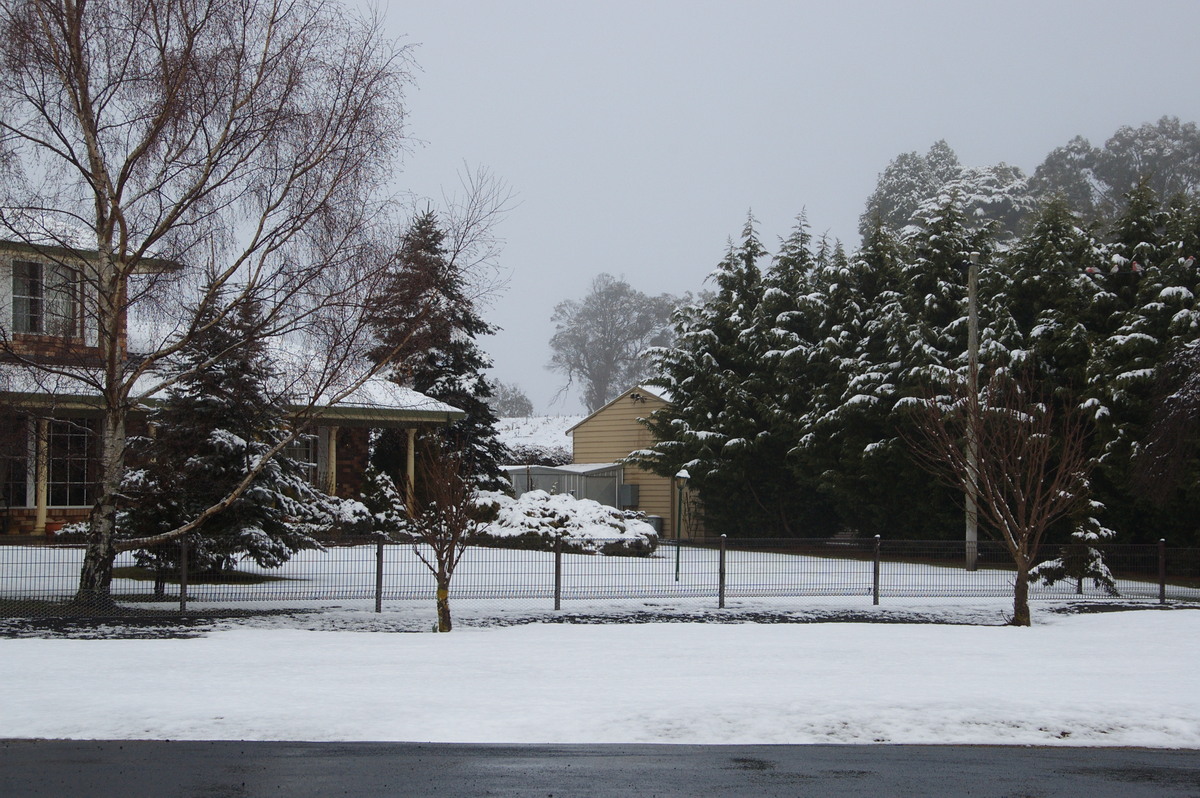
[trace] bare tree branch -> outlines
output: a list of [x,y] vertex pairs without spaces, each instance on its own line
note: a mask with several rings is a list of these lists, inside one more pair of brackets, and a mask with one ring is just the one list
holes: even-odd
[[302,345],[321,356],[290,358],[287,387],[299,420],[353,392],[381,368],[362,359],[371,331],[354,316],[372,294],[398,239],[397,209],[381,194],[404,143],[404,90],[409,78],[409,52],[382,35],[379,18],[361,17],[329,0],[17,0],[0,8],[0,153],[0,234],[79,271],[82,346],[67,347],[54,358],[30,356],[12,330],[3,331],[9,358],[40,373],[37,379],[70,378],[95,393],[102,411],[100,496],[92,514],[90,540],[80,592],[105,597],[116,544],[115,509],[124,469],[128,413],[181,377],[166,366],[209,324],[219,323],[241,304],[252,302],[263,310],[258,334],[286,353]]
[[[986,530],[1003,542],[1016,567],[1013,624],[1029,626],[1028,581],[1046,530],[1056,521],[1078,511],[1086,502],[1090,461],[1086,454],[1087,424],[1082,414],[1072,409],[1060,410],[1037,394],[1035,384],[1029,376],[995,375],[978,395],[971,394],[963,380],[954,378],[947,394],[933,395],[910,403],[915,432],[904,437],[919,464],[949,486],[966,491],[973,482],[977,489],[980,517]],[[970,432],[975,434],[979,452],[978,463],[972,463],[963,444]]]

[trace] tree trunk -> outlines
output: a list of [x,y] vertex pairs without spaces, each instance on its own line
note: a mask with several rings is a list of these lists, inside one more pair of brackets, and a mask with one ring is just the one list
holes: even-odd
[[125,428],[125,416],[119,409],[106,412],[100,436],[99,458],[101,475],[100,486],[101,495],[92,509],[87,546],[76,601],[93,606],[113,606],[110,592],[114,563],[117,553],[115,545],[116,501],[124,468]]
[[110,589],[116,552],[111,535],[96,535],[94,525],[85,552],[83,566],[81,570],[79,587],[75,599],[76,603],[88,608],[110,608],[115,606],[110,594]]
[[449,601],[449,586],[450,582],[449,578],[438,577],[437,582],[436,602],[437,612],[437,632],[450,632],[452,629],[452,622]]
[[1030,567],[1027,562],[1018,561],[1014,586],[1014,599],[1012,625],[1017,626],[1031,626],[1031,616],[1029,606],[1029,573]]

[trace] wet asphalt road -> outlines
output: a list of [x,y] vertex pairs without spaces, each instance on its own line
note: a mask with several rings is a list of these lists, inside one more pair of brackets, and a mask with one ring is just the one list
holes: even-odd
[[970,796],[978,798],[1040,798],[1051,796],[1142,798],[1200,797],[1200,751],[1002,747],[922,746],[468,745],[464,744],[102,741],[36,741],[0,740],[0,794],[6,798],[41,796],[84,798],[146,798],[264,796],[424,796],[621,797],[778,796],[872,796]]

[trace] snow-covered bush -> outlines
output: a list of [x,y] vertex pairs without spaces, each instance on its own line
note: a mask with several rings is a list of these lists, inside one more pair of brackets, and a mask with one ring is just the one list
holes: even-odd
[[369,516],[368,533],[388,537],[394,537],[406,530],[408,518],[404,500],[390,475],[370,464],[364,472],[364,489],[360,496],[360,502]]
[[563,551],[622,556],[650,556],[657,547],[658,539],[654,529],[641,514],[623,511],[586,499],[578,499],[568,494],[551,494],[535,489],[516,499],[497,492],[481,492],[476,499],[483,516],[488,522],[474,542],[479,545],[549,551],[554,550],[556,537],[563,535]]
[[[1111,597],[1120,596],[1114,577],[1104,560],[1103,551],[1091,545],[1113,537],[1114,531],[1105,527],[1095,518],[1089,517],[1072,532],[1073,542],[1060,547],[1059,557],[1041,563],[1030,570],[1030,579],[1051,586],[1061,580],[1075,580],[1076,592],[1082,595],[1084,582],[1090,579],[1096,589]],[[1099,503],[1092,501],[1093,509],[1104,509]]]
[[549,446],[529,444],[514,444],[507,447],[506,463],[514,465],[534,465],[557,466],[569,464],[573,458],[570,451],[566,446]]

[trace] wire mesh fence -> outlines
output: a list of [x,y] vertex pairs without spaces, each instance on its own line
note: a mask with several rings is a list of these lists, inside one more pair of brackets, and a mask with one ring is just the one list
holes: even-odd
[[[1015,573],[1010,557],[1000,544],[927,541],[711,539],[662,542],[650,556],[636,557],[572,553],[569,538],[555,552],[469,546],[453,575],[450,594],[453,600],[501,599],[544,609],[582,600],[637,599],[707,600],[723,608],[727,599],[758,598],[853,597],[876,603],[896,598],[1002,597],[1012,595]],[[131,552],[117,556],[110,596],[120,612],[171,612],[259,603],[323,602],[343,600],[373,600],[377,610],[390,601],[433,600],[437,586],[421,555],[429,551],[413,544],[344,539],[328,543],[320,550],[299,552],[278,568],[263,568],[247,559],[220,573],[194,573],[183,567],[157,572],[137,565]],[[1031,584],[1030,599],[1200,600],[1200,549],[1171,549],[1161,545],[1045,546],[1037,560],[1060,564],[1055,581],[1036,580]],[[84,554],[83,543],[61,539],[0,537],[0,615],[19,616],[101,613],[102,609],[82,607],[75,600]]]

